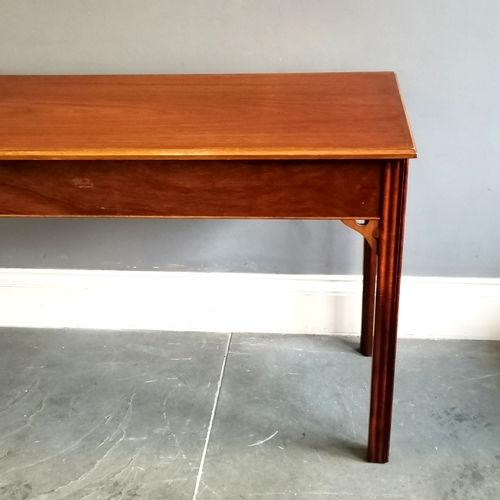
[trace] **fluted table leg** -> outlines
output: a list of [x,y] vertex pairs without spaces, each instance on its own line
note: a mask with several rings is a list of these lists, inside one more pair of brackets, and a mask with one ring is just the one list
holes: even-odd
[[382,191],[380,228],[375,313],[375,325],[373,343],[372,382],[368,450],[368,462],[384,463],[388,461],[390,438],[394,384],[399,297],[402,257],[407,176],[408,162],[404,160],[396,160],[387,163],[383,170],[382,177],[383,186]]

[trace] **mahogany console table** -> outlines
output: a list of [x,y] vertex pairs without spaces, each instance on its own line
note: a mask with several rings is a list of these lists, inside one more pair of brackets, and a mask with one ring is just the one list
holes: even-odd
[[375,463],[388,461],[395,363],[398,307],[408,162],[416,153],[394,73],[327,73],[311,74],[104,76],[0,76],[0,215],[8,217],[121,217],[339,219],[364,235],[364,279],[361,351],[373,358],[368,460]]

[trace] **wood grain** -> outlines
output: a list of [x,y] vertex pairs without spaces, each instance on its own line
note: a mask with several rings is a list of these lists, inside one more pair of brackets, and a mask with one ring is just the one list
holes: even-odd
[[313,74],[189,75],[67,76],[0,76],[0,159],[155,159],[196,158],[211,159],[402,158],[416,157],[416,153],[394,73],[321,73]]
[[308,219],[357,218],[372,219],[379,217],[379,197],[382,162],[377,160],[295,161],[194,161],[184,162],[179,160],[143,161],[82,160],[24,161],[0,161],[0,216],[56,216],[211,218],[293,218]]

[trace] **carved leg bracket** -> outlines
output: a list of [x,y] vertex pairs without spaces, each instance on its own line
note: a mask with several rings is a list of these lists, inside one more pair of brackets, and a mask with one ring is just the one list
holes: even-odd
[[356,231],[362,235],[373,250],[377,253],[378,249],[379,225],[379,220],[362,220],[362,221],[351,219],[342,219],[341,221],[347,226]]

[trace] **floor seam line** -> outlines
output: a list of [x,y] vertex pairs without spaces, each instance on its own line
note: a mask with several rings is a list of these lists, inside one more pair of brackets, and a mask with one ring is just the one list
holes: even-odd
[[220,375],[215,396],[214,401],[213,407],[205,441],[205,443],[199,468],[193,498],[193,500],[196,500],[198,493],[202,475],[210,437],[220,394],[220,391],[225,371],[226,364],[232,338],[232,331],[229,335]]

